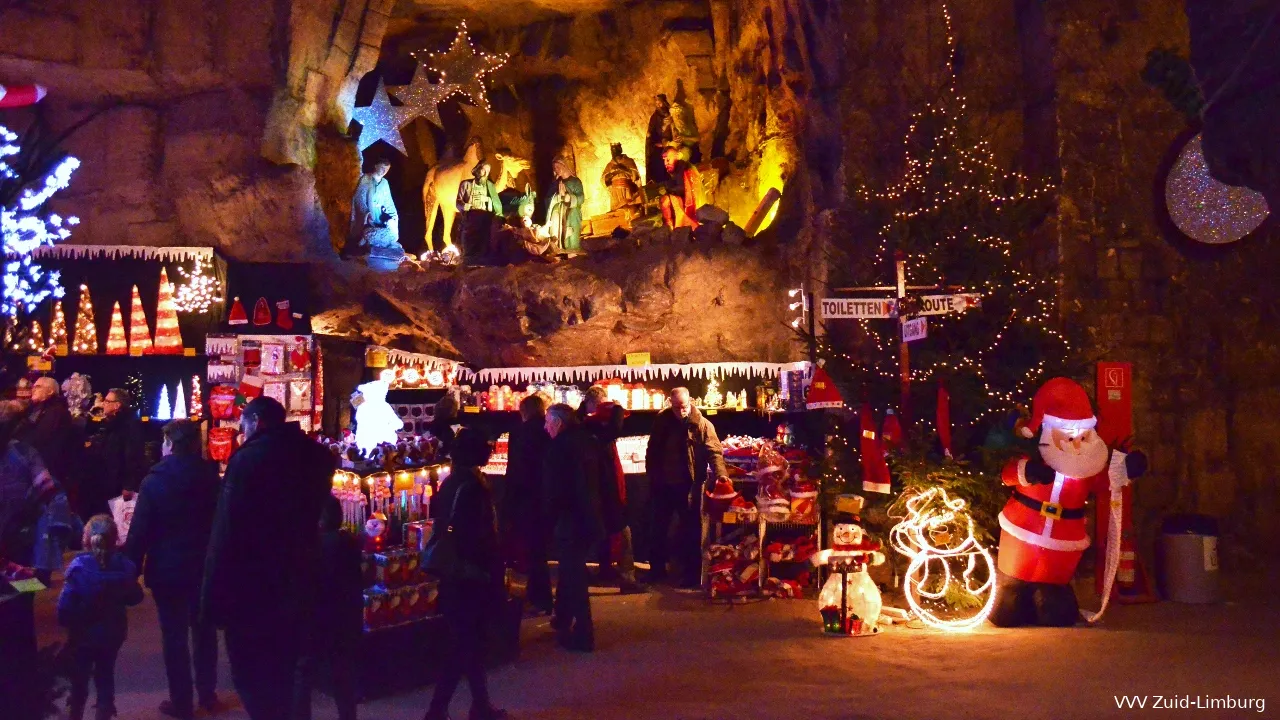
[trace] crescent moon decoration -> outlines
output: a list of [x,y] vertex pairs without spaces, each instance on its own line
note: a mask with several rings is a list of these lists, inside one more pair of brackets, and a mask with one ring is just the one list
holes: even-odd
[[1269,208],[1264,195],[1248,188],[1226,185],[1211,177],[1203,152],[1201,135],[1197,134],[1187,142],[1170,172],[1165,184],[1165,199],[1170,218],[1181,232],[1198,242],[1215,245],[1226,244],[1238,241],[1257,229],[1269,216]]

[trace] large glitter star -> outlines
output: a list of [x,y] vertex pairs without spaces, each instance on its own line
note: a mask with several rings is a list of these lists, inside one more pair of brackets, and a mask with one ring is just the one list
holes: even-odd
[[[466,96],[473,103],[489,109],[487,94],[483,81],[487,75],[500,68],[507,62],[509,55],[495,55],[477,51],[470,40],[465,21],[460,26],[451,47],[445,53],[428,53],[427,58],[430,69],[442,74],[442,83],[452,84],[453,90]],[[416,58],[419,53],[413,53]]]
[[428,80],[427,73],[428,68],[423,63],[419,63],[410,84],[397,90],[392,95],[404,104],[402,108],[402,122],[408,122],[417,117],[424,117],[438,127],[444,127],[437,106],[455,92],[460,92],[460,87],[448,82],[432,83]]
[[1165,198],[1170,217],[1179,230],[1199,242],[1210,244],[1223,244],[1237,241],[1257,229],[1268,217],[1269,209],[1264,195],[1248,188],[1225,185],[1212,177],[1203,154],[1201,136],[1197,134],[1184,147],[1166,181]]
[[405,112],[404,108],[391,106],[383,79],[379,79],[377,90],[371,104],[367,106],[353,108],[353,119],[359,122],[362,127],[358,142],[359,149],[363,151],[379,139],[383,140],[407,156],[407,152],[398,128],[406,122],[404,116]]

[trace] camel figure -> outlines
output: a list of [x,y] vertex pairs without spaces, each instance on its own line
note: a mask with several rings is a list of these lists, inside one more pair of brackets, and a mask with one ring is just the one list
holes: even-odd
[[[431,247],[438,210],[442,215],[445,252],[457,252],[453,249],[452,230],[457,212],[456,202],[459,187],[463,181],[471,177],[472,170],[483,157],[482,144],[479,138],[473,136],[465,145],[462,159],[455,162],[443,160],[435,167],[429,170],[424,181],[423,198],[426,215],[426,247]],[[499,152],[494,156],[502,164],[501,171],[492,173],[497,191],[501,192],[514,182],[516,176],[529,168],[529,163],[521,158]]]

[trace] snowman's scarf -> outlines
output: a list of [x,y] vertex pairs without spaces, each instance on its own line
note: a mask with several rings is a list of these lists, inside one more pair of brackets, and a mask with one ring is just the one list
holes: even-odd
[[1121,545],[1123,501],[1123,488],[1129,481],[1125,464],[1126,453],[1115,451],[1112,455],[1108,473],[1110,480],[1110,506],[1104,581],[1100,608],[1096,613],[1081,609],[1081,616],[1089,623],[1095,623],[1101,618],[1108,606],[1121,555]]

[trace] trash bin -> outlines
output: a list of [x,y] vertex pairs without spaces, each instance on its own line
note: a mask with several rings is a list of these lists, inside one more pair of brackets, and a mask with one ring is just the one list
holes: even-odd
[[1203,604],[1214,603],[1220,601],[1218,546],[1219,533],[1216,521],[1209,516],[1188,514],[1170,516],[1163,522],[1161,543],[1162,555],[1161,566],[1166,596],[1171,601],[1193,604]]

